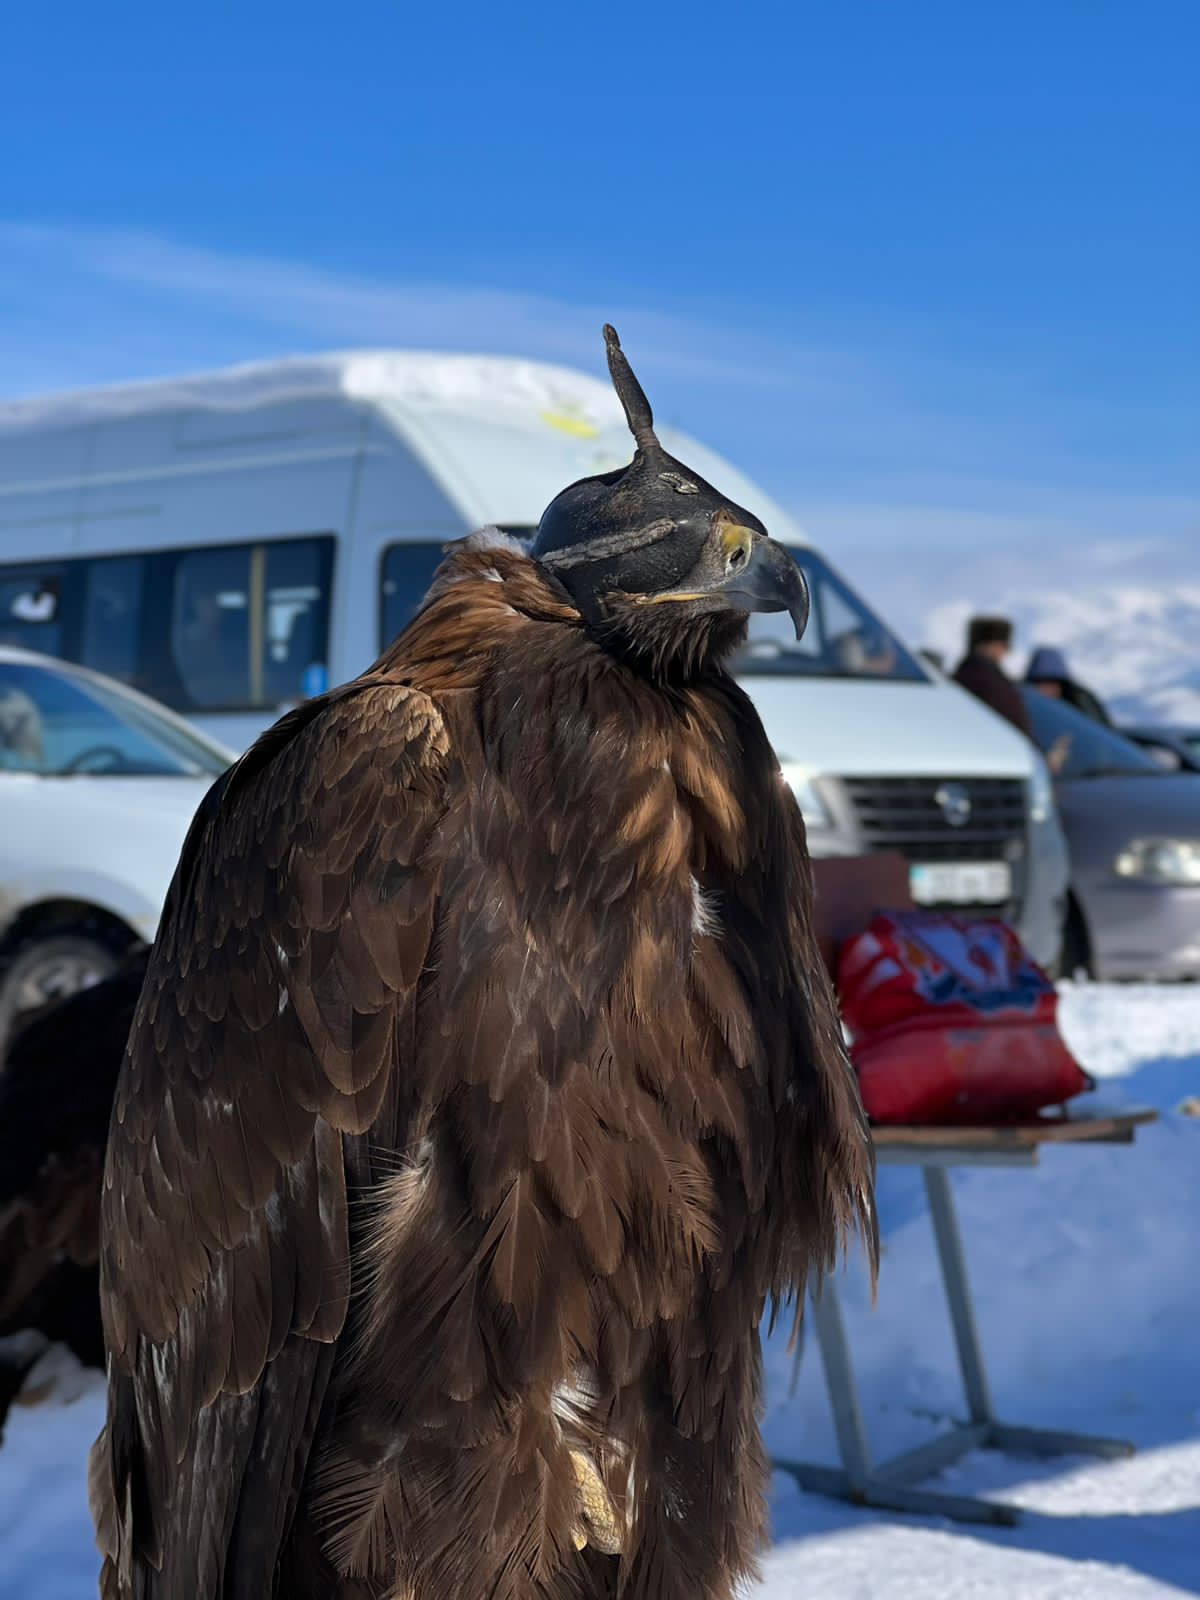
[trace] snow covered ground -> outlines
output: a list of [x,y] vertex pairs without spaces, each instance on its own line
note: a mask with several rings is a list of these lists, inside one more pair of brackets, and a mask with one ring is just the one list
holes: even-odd
[[[1009,1420],[1114,1434],[1135,1440],[1140,1454],[1114,1464],[1079,1458],[1037,1463],[991,1453],[974,1455],[941,1477],[943,1487],[1015,1500],[1029,1512],[1017,1529],[991,1530],[862,1512],[806,1495],[777,1478],[774,1546],[752,1600],[1149,1600],[1200,1593],[1200,1119],[1178,1114],[1180,1102],[1200,1092],[1200,989],[1087,986],[1064,991],[1063,1028],[1081,1061],[1099,1079],[1102,1102],[1158,1106],[1165,1115],[1129,1148],[1049,1149],[1035,1171],[978,1170],[955,1175],[955,1189],[997,1409]],[[873,1446],[879,1456],[918,1442],[963,1407],[919,1177],[904,1169],[884,1169],[879,1186],[885,1250],[876,1310],[856,1263],[847,1273],[842,1295]],[[85,1501],[85,1455],[103,1414],[99,1383],[86,1381],[76,1397],[13,1412],[0,1456],[0,1600],[80,1600],[94,1593],[95,1559]],[[789,1398],[792,1363],[783,1332],[768,1343],[768,1439],[776,1452],[834,1463],[836,1456],[815,1345],[805,1352],[795,1397]]]

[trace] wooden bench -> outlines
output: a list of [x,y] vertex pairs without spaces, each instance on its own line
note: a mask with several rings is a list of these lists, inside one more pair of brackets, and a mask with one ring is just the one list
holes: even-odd
[[[921,1167],[967,1404],[967,1417],[925,1444],[882,1463],[873,1464],[836,1287],[830,1279],[813,1301],[812,1310],[842,1463],[841,1469],[789,1459],[775,1459],[775,1468],[791,1475],[805,1489],[884,1509],[945,1517],[960,1521],[1012,1525],[1021,1519],[1018,1507],[919,1487],[923,1481],[974,1449],[990,1448],[1046,1456],[1081,1453],[1110,1458],[1132,1455],[1134,1446],[1121,1440],[1007,1424],[995,1416],[972,1300],[948,1170],[956,1166],[1033,1167],[1045,1144],[1131,1143],[1138,1127],[1156,1118],[1153,1110],[1103,1114],[1048,1114],[1027,1123],[991,1126],[886,1126],[873,1129],[878,1164]],[[814,861],[817,934],[824,958],[833,972],[840,943],[866,926],[875,910],[911,907],[907,863],[896,855]]]

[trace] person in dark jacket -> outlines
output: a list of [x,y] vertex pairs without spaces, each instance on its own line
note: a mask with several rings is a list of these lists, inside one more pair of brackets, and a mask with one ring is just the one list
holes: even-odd
[[1048,697],[1060,699],[1084,715],[1106,726],[1111,726],[1111,719],[1101,701],[1092,691],[1072,677],[1064,655],[1059,649],[1051,647],[1039,647],[1034,650],[1025,674],[1025,681]]
[[967,632],[967,651],[954,674],[955,681],[1007,720],[1032,741],[1033,736],[1029,715],[1020,690],[1004,671],[1003,663],[1011,648],[1013,625],[1007,618],[979,616],[970,619]]

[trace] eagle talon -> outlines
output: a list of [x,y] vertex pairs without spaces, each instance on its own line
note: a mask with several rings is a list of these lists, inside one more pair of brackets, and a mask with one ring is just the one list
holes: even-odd
[[580,1518],[572,1534],[576,1549],[580,1550],[590,1543],[596,1549],[607,1554],[620,1554],[622,1547],[622,1533],[611,1498],[593,1462],[581,1451],[571,1450],[570,1455],[580,1494]]

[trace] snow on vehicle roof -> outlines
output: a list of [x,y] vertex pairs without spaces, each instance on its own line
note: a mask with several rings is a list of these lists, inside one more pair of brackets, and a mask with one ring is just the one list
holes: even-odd
[[[527,359],[389,349],[365,349],[248,363],[216,371],[88,389],[0,404],[0,436],[20,451],[20,435],[179,412],[246,413],[289,402],[342,400],[383,407],[405,434],[410,445],[476,525],[489,521],[533,522],[564,482],[625,464],[633,451],[621,406],[608,382],[571,368]],[[658,429],[664,446],[761,518],[782,538],[807,543],[795,521],[732,465],[695,440],[669,427]],[[525,437],[514,450],[513,432]]]
[[436,409],[484,416],[539,420],[548,412],[589,432],[624,426],[619,404],[609,385],[587,374],[557,365],[522,359],[385,349],[352,351],[243,364],[212,372],[69,392],[0,404],[0,428],[38,428],[74,425],[148,413],[187,409],[222,411],[248,410],[287,401],[341,397],[364,402],[390,401],[423,410]]

